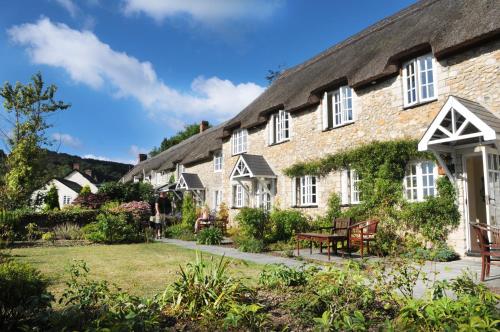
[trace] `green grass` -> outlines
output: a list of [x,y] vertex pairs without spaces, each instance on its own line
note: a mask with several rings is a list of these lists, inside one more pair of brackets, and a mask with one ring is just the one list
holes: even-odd
[[[43,273],[51,282],[49,290],[58,298],[65,287],[65,281],[68,275],[67,269],[73,260],[84,260],[90,269],[90,277],[96,279],[105,279],[132,294],[140,296],[151,296],[164,290],[176,277],[180,265],[184,265],[195,259],[196,255],[195,251],[160,243],[151,243],[149,244],[107,245],[65,247],[42,247],[13,249],[9,251],[14,258],[31,263]],[[253,263],[249,263],[239,260],[230,259],[230,273],[235,276],[249,279],[249,283],[255,283],[262,266]],[[207,261],[213,256],[203,252],[203,258]],[[217,260],[221,256],[214,256]]]

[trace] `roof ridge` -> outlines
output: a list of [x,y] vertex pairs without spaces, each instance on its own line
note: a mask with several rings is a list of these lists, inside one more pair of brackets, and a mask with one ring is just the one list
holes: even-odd
[[442,0],[422,0],[376,22],[357,33],[345,39],[321,52],[321,53],[308,60],[288,69],[281,75],[279,77],[277,81],[303,69],[342,49],[367,37],[373,33],[381,30],[390,25],[395,23],[404,18],[432,5]]

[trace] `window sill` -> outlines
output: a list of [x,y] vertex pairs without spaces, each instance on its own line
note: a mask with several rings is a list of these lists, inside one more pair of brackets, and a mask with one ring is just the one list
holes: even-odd
[[222,173],[222,169],[220,170],[214,170],[214,173]]
[[344,127],[345,127],[355,124],[355,121],[351,121],[337,126],[327,128],[322,130],[324,132],[330,131]]
[[234,210],[239,210],[245,208],[244,206],[240,207],[237,207],[233,206],[229,209]]
[[304,206],[298,205],[293,206],[291,207],[294,208],[307,209],[310,208],[318,208],[318,205],[302,205]]
[[290,139],[289,139],[279,142],[274,143],[267,145],[271,147],[272,146],[280,145],[286,143],[290,141]]
[[415,103],[416,104],[407,105],[403,105],[403,110],[413,109],[414,108],[422,106],[428,104],[432,103],[438,100],[437,96],[436,98],[435,98],[421,102]]
[[247,151],[243,151],[238,153],[233,153],[232,156],[237,156],[247,153]]

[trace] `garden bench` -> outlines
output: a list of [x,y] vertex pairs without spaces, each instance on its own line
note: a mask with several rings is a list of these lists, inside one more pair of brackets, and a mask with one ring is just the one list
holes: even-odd
[[481,273],[481,281],[485,281],[485,277],[490,277],[490,266],[493,264],[497,265],[500,258],[500,229],[495,227],[484,224],[475,223],[471,223],[472,226],[476,235],[477,240],[479,243],[481,258],[482,262]]
[[337,246],[338,242],[342,242],[342,249],[344,249],[344,242],[347,241],[347,248],[349,248],[349,243],[348,230],[351,222],[351,218],[334,218],[332,226],[318,228],[318,230],[330,230],[330,233],[300,233],[296,234],[297,248],[297,255],[300,255],[300,241],[305,240],[310,242],[310,254],[312,254],[312,245],[314,241],[320,244],[320,253],[322,253],[323,243],[326,243],[328,252],[328,258],[330,261],[331,251],[331,246],[334,245],[334,251],[337,255]]

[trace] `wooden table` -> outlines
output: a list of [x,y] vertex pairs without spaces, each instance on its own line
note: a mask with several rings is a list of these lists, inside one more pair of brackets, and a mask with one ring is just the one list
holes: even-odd
[[[300,241],[303,240],[310,241],[310,254],[312,254],[312,243],[317,241],[320,245],[320,253],[322,253],[323,243],[327,243],[328,257],[329,261],[330,259],[331,252],[330,248],[333,242],[337,243],[337,241],[342,240],[348,237],[332,234],[310,233],[296,233],[297,249],[297,255],[300,256]],[[335,245],[335,252],[337,252],[337,249]]]

